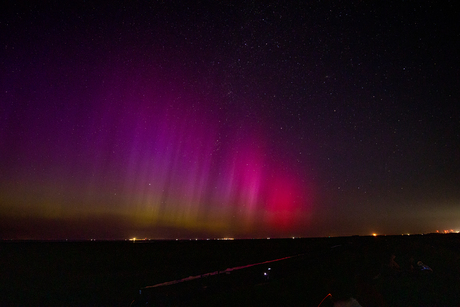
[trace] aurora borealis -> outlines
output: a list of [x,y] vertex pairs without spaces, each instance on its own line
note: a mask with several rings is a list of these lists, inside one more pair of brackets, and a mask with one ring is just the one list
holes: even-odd
[[[57,107],[56,113],[44,114],[37,124],[40,128],[44,119],[48,133],[41,131],[38,135],[32,132],[18,159],[21,165],[13,170],[30,182],[24,182],[24,188],[14,200],[19,207],[9,208],[15,214],[22,214],[23,206],[33,199],[34,204],[26,209],[44,217],[57,218],[82,214],[117,214],[145,226],[165,223],[175,226],[218,230],[239,227],[246,232],[256,226],[268,226],[283,229],[295,222],[295,215],[302,212],[301,206],[307,207],[305,194],[308,189],[297,186],[300,179],[296,174],[277,165],[267,154],[264,136],[247,125],[232,129],[232,135],[225,135],[226,126],[211,116],[214,111],[193,105],[203,103],[199,98],[178,93],[167,95],[156,103],[158,92],[150,93],[147,89],[143,92],[143,98],[127,96],[123,98],[104,97],[98,98],[109,103],[86,108],[84,113],[77,110],[67,111],[67,103]],[[236,129],[241,131],[239,136],[235,136]],[[118,88],[124,84],[110,85]]]
[[408,3],[388,6],[382,3],[331,4],[318,2],[283,5],[275,3],[183,2],[78,3],[64,4],[52,1],[40,4],[24,2],[3,4],[1,16],[0,202],[0,238],[110,238],[279,237],[345,235],[378,233],[429,232],[438,229],[460,229],[460,190],[458,86],[458,27],[453,24],[455,14],[450,5]]

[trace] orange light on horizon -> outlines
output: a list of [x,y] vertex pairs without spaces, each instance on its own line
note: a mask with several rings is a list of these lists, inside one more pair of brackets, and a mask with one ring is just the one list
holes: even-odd
[[375,233],[373,233],[372,236],[376,237],[378,235]]

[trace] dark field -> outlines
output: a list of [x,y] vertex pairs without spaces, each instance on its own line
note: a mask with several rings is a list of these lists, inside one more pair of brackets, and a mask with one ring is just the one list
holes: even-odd
[[[323,238],[217,241],[169,241],[121,242],[100,241],[90,242],[16,242],[4,241],[0,243],[0,306],[126,306],[156,305],[204,306],[317,306],[329,292],[333,298],[352,296],[364,306],[460,306],[460,236],[456,234],[443,235]],[[172,285],[142,290],[139,296],[139,290],[147,286],[202,274],[295,255],[293,258],[214,275]],[[416,264],[419,260],[428,265],[433,271],[422,271]],[[392,269],[388,267],[392,253],[400,268]],[[321,306],[332,306],[331,298],[327,298]]]

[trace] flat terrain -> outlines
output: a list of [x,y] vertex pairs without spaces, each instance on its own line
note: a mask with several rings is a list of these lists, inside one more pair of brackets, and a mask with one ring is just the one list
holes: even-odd
[[[364,306],[460,306],[460,234],[442,235],[321,238],[218,241],[154,241],[132,242],[118,241],[72,242],[23,242],[1,241],[0,246],[0,306],[135,306],[143,305],[224,306],[317,306],[329,292],[333,298],[352,296]],[[152,288],[144,287],[216,271],[218,273],[171,285]],[[226,269],[282,258],[289,256],[295,257],[278,261],[225,272]],[[418,260],[428,265],[433,271],[421,270],[417,264]],[[399,268],[389,268],[392,253]],[[321,306],[332,306],[331,298],[327,298]]]

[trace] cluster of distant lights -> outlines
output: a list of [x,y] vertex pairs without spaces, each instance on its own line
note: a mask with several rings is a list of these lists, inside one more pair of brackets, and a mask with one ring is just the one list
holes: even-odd
[[[441,230],[436,230],[436,233],[439,234],[445,234],[460,233],[460,230],[455,230],[451,229],[449,230],[445,230],[439,231]],[[382,236],[381,234],[373,233],[372,232],[372,236],[376,237],[377,236]],[[400,235],[405,235],[409,236],[412,234],[410,233],[404,233]],[[386,236],[386,234],[383,234],[383,236]],[[423,234],[424,233],[420,234],[423,235]]]
[[[228,241],[239,240],[232,237],[212,238],[193,238],[195,239],[190,238],[162,239],[139,238],[133,237],[134,238],[124,239],[124,241],[138,242],[143,241],[153,241],[164,240],[187,241]],[[436,230],[436,234],[459,234],[460,230],[455,230],[452,229],[448,230]],[[401,233],[402,236],[407,235],[405,236],[416,235],[425,235],[422,233],[420,234],[416,233],[410,234],[412,233]],[[382,234],[373,233],[370,235],[374,237],[381,236],[387,236],[386,234]],[[253,238],[251,239],[259,240],[263,239],[270,240],[272,237],[267,237],[265,238]],[[89,241],[106,241],[106,239],[89,239]],[[301,239],[304,237],[289,237],[292,239]],[[0,239],[1,240],[15,240],[13,239]],[[281,239],[290,239],[285,237],[286,238],[278,238]],[[65,241],[69,241],[69,239],[65,239]],[[75,241],[74,239],[70,241]],[[331,236],[328,237],[331,238]]]
[[[236,239],[232,237],[224,237],[222,238],[210,238],[202,239],[204,238],[186,239],[182,239],[176,238],[175,241],[200,241],[204,240],[208,241],[213,240],[228,241],[232,241]],[[441,234],[460,233],[460,230],[455,230],[451,229],[449,230],[444,230],[442,231],[436,230],[436,233]],[[125,239],[125,241],[130,241],[134,242],[139,241],[143,241],[158,240],[156,239],[150,239],[146,238],[142,239],[133,237],[135,238]],[[381,236],[386,236],[386,234],[382,234],[373,233],[370,235],[374,237]],[[257,239],[264,239],[271,240],[270,236],[265,238],[254,238]],[[400,235],[406,235],[410,237],[411,233],[404,233]],[[298,239],[302,237],[300,237],[290,237],[293,239]],[[95,239],[91,239],[91,241],[95,241]],[[414,235],[418,235],[416,234],[411,234]]]
[[[236,239],[232,237],[224,237],[222,238],[210,238],[202,239],[204,238],[186,239],[182,239],[176,238],[175,241],[200,241],[204,240],[208,241],[213,240],[228,241],[232,241]],[[134,238],[125,239],[125,241],[130,241],[134,242],[139,241],[148,241],[152,240],[154,241],[159,239],[140,238],[132,237]],[[437,235],[438,234],[443,234],[460,233],[460,230],[455,230],[451,229],[449,230],[441,230],[443,231],[436,230]],[[373,238],[374,237],[381,236],[386,236],[386,234],[382,234],[372,233]],[[270,236],[265,238],[254,238],[257,239],[264,239],[271,240]],[[409,236],[412,234],[408,233],[404,233],[400,235],[405,235]],[[293,239],[298,239],[303,237],[290,237]],[[90,241],[96,241],[96,239],[90,239]]]
[[[238,240],[233,237],[223,237],[221,238],[193,238],[195,239],[190,238],[184,239],[186,238],[177,238],[173,240],[177,241],[211,241],[209,240],[216,241],[229,241]],[[132,237],[134,238],[125,239],[125,241],[137,242],[144,241],[156,241],[160,239],[140,238]],[[455,230],[451,229],[449,230],[436,230],[436,234],[456,234],[460,233],[460,230]],[[401,233],[402,236],[407,235],[405,236],[416,235],[424,235],[423,233],[421,234]],[[370,235],[374,237],[381,236],[386,236],[386,234],[382,234],[373,233]],[[272,237],[268,237],[264,238],[251,238],[258,240],[263,239],[270,240]],[[294,237],[294,235],[291,239],[301,239],[304,237]],[[90,241],[96,241],[96,239],[90,239]],[[98,241],[104,241],[104,239],[98,239]],[[278,238],[281,239],[288,239],[290,238]],[[65,241],[69,241],[66,238]],[[163,239],[166,240],[171,240],[169,239]]]
[[451,229],[449,230],[444,230],[442,231],[436,230],[436,233],[446,233],[444,234],[453,233],[460,233],[460,230],[455,230]]
[[[186,240],[184,241],[189,241],[208,240],[206,241],[212,240],[231,241],[235,240],[235,238],[231,237],[224,237],[222,238],[210,238],[202,239],[204,238],[186,239],[180,239],[176,238],[175,241],[181,241]],[[130,241],[134,242],[139,241],[150,241],[151,239],[145,238],[142,238],[144,239],[133,237],[135,238],[125,239],[125,241]],[[297,239],[301,237],[299,237],[290,237],[293,239]],[[272,238],[268,237],[264,239],[270,240]],[[95,241],[95,239],[91,239],[91,241]],[[153,239],[151,240],[156,240],[158,239]]]
[[[199,238],[191,239],[180,239],[176,238],[175,241],[184,240],[192,241],[192,240],[196,241],[200,240],[208,240],[206,241],[213,240],[234,240],[234,238],[229,238],[225,237],[227,238],[214,238],[210,239],[210,238],[203,239]],[[131,239],[127,239],[127,240],[135,242],[136,241],[150,241],[151,239],[146,239],[148,238],[143,239],[133,238],[129,238]],[[156,240],[157,239],[152,239],[154,240]]]
[[[221,238],[200,238],[190,239],[176,238],[175,241],[204,241],[204,240],[208,241],[212,240],[221,241],[232,241],[236,239],[232,237],[223,237]],[[132,237],[134,238],[125,239],[125,241],[129,241],[133,242],[140,241],[150,241],[152,240],[155,241],[159,239],[141,238]],[[443,231],[436,230],[437,235],[438,234],[445,234],[460,233],[460,230],[455,230],[451,229],[449,230],[441,230]],[[373,233],[370,235],[374,237],[381,236],[386,236],[386,234],[382,234]],[[265,238],[252,238],[255,239],[264,239],[271,240],[270,236]],[[406,235],[410,237],[411,233],[404,233],[400,235]],[[300,239],[303,237],[290,237],[293,239]],[[96,239],[90,239],[90,241],[96,241]],[[411,234],[414,235],[419,235],[417,234]],[[286,238],[281,238],[284,239],[288,239]],[[66,241],[68,240],[67,238]]]

